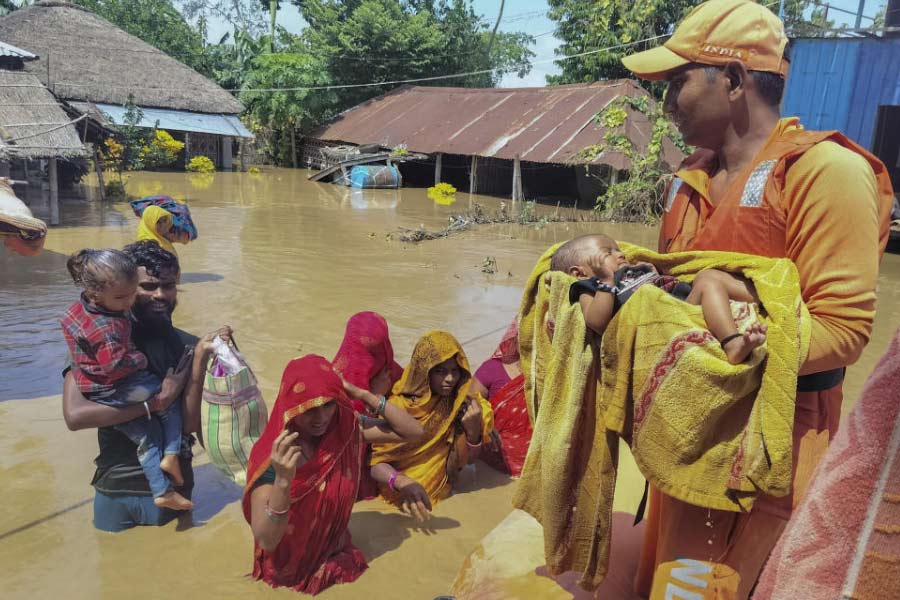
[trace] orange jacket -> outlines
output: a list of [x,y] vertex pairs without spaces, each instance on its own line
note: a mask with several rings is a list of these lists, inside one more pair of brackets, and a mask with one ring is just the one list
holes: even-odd
[[709,198],[709,183],[715,160],[711,152],[702,149],[687,159],[668,190],[659,241],[660,251],[721,250],[792,259],[799,270],[802,295],[813,320],[810,350],[801,375],[843,367],[856,361],[868,341],[874,317],[876,283],[880,259],[888,239],[893,193],[887,171],[879,159],[837,132],[805,131],[795,117],[780,120],[768,141],[749,167],[732,183],[726,194],[715,203]]

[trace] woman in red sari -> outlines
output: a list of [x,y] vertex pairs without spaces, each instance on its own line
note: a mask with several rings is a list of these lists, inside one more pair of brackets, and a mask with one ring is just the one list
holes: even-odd
[[[343,341],[333,361],[334,370],[346,381],[377,396],[389,396],[393,386],[403,373],[403,369],[395,360],[386,320],[379,313],[365,311],[352,315],[347,323]],[[378,495],[377,485],[366,466],[361,479],[357,500],[372,499]],[[355,410],[359,413],[367,413],[368,407],[359,400],[351,399]],[[367,444],[364,448],[365,455],[364,464],[368,466],[371,453],[371,446]]]
[[490,466],[514,477],[520,476],[532,435],[532,427],[525,404],[524,389],[524,377],[519,366],[518,335],[517,321],[513,321],[505,333],[498,347],[489,359],[483,363],[476,372],[473,386],[475,390],[488,399],[494,411],[494,431],[491,444],[485,447],[480,458]]
[[[394,361],[394,353],[390,340],[387,322],[380,314],[369,311],[354,314],[348,321],[343,341],[333,361],[335,371],[347,381],[359,388],[369,391],[377,396],[388,395],[393,386],[403,373],[403,368]],[[362,414],[368,409],[361,401],[353,400],[354,409]]]
[[[253,577],[276,587],[283,586],[314,595],[333,584],[355,581],[367,567],[365,556],[352,544],[347,527],[364,466],[362,449],[365,442],[414,441],[423,435],[421,426],[406,413],[370,393],[340,379],[326,359],[312,355],[290,361],[284,372],[279,393],[263,435],[253,447],[248,466],[248,481],[243,498],[243,513],[251,527],[255,542]],[[362,417],[353,410],[348,392],[352,398],[372,408],[383,420]]]

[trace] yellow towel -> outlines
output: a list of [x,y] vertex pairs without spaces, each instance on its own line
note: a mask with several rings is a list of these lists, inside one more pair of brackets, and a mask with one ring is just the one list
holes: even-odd
[[594,533],[599,525],[609,532],[611,513],[597,510],[600,503],[608,498],[610,508],[615,484],[618,443],[617,435],[605,427],[597,413],[598,347],[593,334],[587,331],[579,304],[569,304],[568,293],[574,278],[562,272],[547,272],[555,246],[546,252],[534,269],[523,296],[519,325],[520,356],[525,379],[526,400],[534,426],[534,432],[513,504],[536,518],[544,528],[545,555],[550,572],[555,575],[568,570],[590,570],[601,578],[605,574],[609,548],[607,535],[603,544],[595,543]]
[[[547,565],[551,572],[582,571],[581,585],[591,590],[601,583],[607,570],[612,499],[616,477],[618,436],[630,442],[638,465],[650,482],[672,496],[704,507],[747,511],[758,492],[786,495],[791,483],[791,434],[797,371],[808,350],[810,317],[800,299],[797,271],[791,261],[715,252],[660,255],[638,247],[620,244],[630,260],[652,262],[660,271],[689,281],[705,267],[743,274],[756,284],[769,326],[768,342],[744,365],[731,365],[705,326],[700,307],[681,302],[655,287],[645,286],[635,293],[612,320],[598,352],[592,334],[586,330],[580,306],[568,304],[568,287],[574,279],[560,272],[548,273],[552,247],[537,264],[525,290],[520,315],[520,352],[526,379],[526,398],[534,425],[534,435],[513,503],[533,516],[543,525]],[[735,302],[732,307],[742,325],[757,319],[754,307]],[[634,410],[640,416],[634,430]]]
[[[662,272],[690,281],[701,270],[712,268],[743,275],[754,283],[765,313],[762,318],[769,326],[766,343],[744,364],[730,365],[716,339],[707,331],[701,308],[679,301],[655,287],[643,286],[619,311],[604,335],[601,353],[602,375],[600,402],[608,426],[630,441],[637,464],[650,483],[667,494],[694,505],[732,511],[749,510],[759,492],[781,497],[789,492],[792,479],[792,435],[797,373],[809,349],[810,317],[801,299],[797,269],[791,261],[724,252],[687,252],[662,255],[639,247],[621,244],[629,260],[650,262]],[[739,302],[731,305],[740,329],[757,319],[754,307]]]

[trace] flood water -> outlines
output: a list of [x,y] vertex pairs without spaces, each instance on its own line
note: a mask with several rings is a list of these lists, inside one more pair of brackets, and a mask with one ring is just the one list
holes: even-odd
[[[512,225],[483,226],[445,239],[411,245],[385,239],[399,228],[443,227],[449,215],[465,209],[471,197],[461,193],[453,206],[437,206],[419,189],[364,191],[306,182],[307,170],[270,170],[259,175],[220,173],[213,177],[142,173],[131,176],[127,188],[132,195],[165,194],[188,200],[201,236],[189,246],[177,246],[183,272],[175,325],[199,335],[228,323],[260,381],[267,402],[272,403],[284,363],[300,354],[315,353],[332,357],[340,343],[346,318],[360,310],[375,310],[387,317],[398,362],[405,363],[418,336],[435,327],[455,333],[475,366],[489,355],[518,306],[523,283],[540,253],[553,243],[598,229],[624,240],[652,247],[657,239],[655,228],[591,223],[549,224],[541,228]],[[120,247],[133,240],[138,222],[127,205],[68,200],[59,207],[62,226],[51,229],[43,256],[32,259],[0,253],[0,393],[0,478],[7,486],[5,509],[0,514],[0,559],[4,597],[163,598],[176,596],[293,596],[247,579],[253,542],[238,505],[239,490],[217,475],[198,446],[196,507],[192,521],[110,535],[93,530],[90,481],[97,442],[94,431],[69,432],[62,421],[59,395],[65,347],[56,319],[77,296],[64,267],[68,254],[83,247]],[[321,598],[431,598],[447,592],[467,553],[510,512],[511,481],[484,466],[466,472],[466,490],[438,506],[429,531],[417,530],[409,519],[375,501],[358,504],[350,525],[354,540],[370,561],[370,569],[356,583],[328,589]],[[900,322],[900,306],[882,300],[872,340],[859,364],[849,370],[846,394],[848,408]],[[879,298],[888,299],[900,293],[900,256],[886,255],[879,281]],[[629,464],[620,476],[628,496],[640,496],[641,479]],[[496,274],[481,271],[487,256],[496,260]],[[475,196],[474,200],[495,209],[500,200]]]

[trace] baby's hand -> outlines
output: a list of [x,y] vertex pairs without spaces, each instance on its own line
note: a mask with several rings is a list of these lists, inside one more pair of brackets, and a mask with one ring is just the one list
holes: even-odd
[[657,274],[659,273],[657,269],[653,264],[646,262],[637,262],[632,265],[633,266],[648,267],[652,272]]

